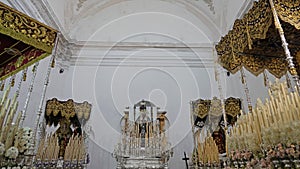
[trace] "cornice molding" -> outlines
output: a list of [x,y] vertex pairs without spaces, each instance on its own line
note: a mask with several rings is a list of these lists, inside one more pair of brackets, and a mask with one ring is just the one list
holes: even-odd
[[[183,44],[167,43],[146,43],[142,44],[138,42],[123,42],[116,44],[105,42],[87,42],[85,45],[85,42],[79,42],[72,47],[73,54],[71,58],[69,58],[69,65],[71,66],[108,67],[171,67],[182,68],[186,67],[195,68],[206,68],[214,66],[214,60],[212,56],[213,45],[208,43],[191,44],[187,45]],[[142,53],[137,56],[131,55],[135,53],[140,50]],[[168,53],[172,53],[175,55],[166,55],[166,51]],[[152,51],[144,53],[143,52],[148,50]]]
[[[62,31],[58,35],[58,42],[55,51],[56,58],[58,66],[64,69],[67,69],[75,64],[85,66],[98,66],[95,61],[95,58],[91,57],[86,57],[82,59],[79,53],[83,50],[109,50],[112,48],[116,51],[121,51],[136,50],[137,48],[141,49],[158,48],[179,51],[195,50],[206,51],[212,51],[213,44],[207,43],[180,44],[172,43],[158,43],[124,42],[119,43],[111,42],[97,42],[77,41],[73,40],[69,37],[64,36],[65,32],[62,25],[60,24],[58,19],[55,15],[52,9],[47,8],[49,5],[47,1],[43,0],[38,1],[34,0],[24,1],[18,1],[8,0],[11,5],[15,8],[27,14],[56,29]],[[191,62],[191,60],[187,62],[187,65],[178,64],[176,58],[168,60],[176,63],[169,65],[165,65],[166,67],[206,67],[202,64],[210,64],[214,61],[207,59],[204,61]],[[140,60],[140,64],[136,65],[131,61],[127,62],[125,66],[135,65],[136,66],[145,66],[149,62],[149,58]],[[116,60],[112,61],[106,61],[103,66],[113,66],[116,64]],[[193,11],[191,12],[195,14],[197,13],[196,9],[191,8],[190,4],[185,4],[188,9]],[[157,58],[150,58],[151,61],[158,61],[164,58],[155,57]],[[158,66],[164,66],[164,65],[156,64]],[[97,60],[102,59],[101,56]],[[209,25],[213,26],[211,22]],[[121,61],[122,57],[118,60]]]

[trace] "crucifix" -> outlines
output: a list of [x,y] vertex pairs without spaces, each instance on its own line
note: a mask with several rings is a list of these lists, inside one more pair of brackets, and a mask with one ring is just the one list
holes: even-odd
[[188,166],[188,162],[189,158],[186,156],[186,152],[184,152],[184,158],[181,159],[184,160],[186,164],[186,169],[190,168]]

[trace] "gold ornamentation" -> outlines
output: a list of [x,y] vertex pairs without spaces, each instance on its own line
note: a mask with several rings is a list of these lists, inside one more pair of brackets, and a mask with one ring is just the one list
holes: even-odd
[[0,33],[11,36],[15,39],[20,40],[25,43],[33,46],[39,49],[41,49],[47,52],[47,53],[51,53],[54,46],[55,39],[57,34],[57,31],[43,24],[8,6],[2,3],[0,3]]
[[23,79],[21,80],[26,81],[27,77],[27,69],[28,68],[24,69],[23,75]]
[[[199,116],[197,117],[203,118],[209,114],[207,113],[209,113],[214,116],[218,116],[221,115],[222,111],[222,109],[221,100],[216,97],[215,97],[211,100],[207,100],[199,99],[193,102],[192,105],[194,109],[194,115]],[[241,100],[237,98],[230,97],[226,99],[225,100],[224,105],[225,103],[225,110],[226,114],[231,115],[229,116],[235,117],[240,113],[241,107]]]
[[51,68],[54,68],[55,66],[55,57],[53,57],[51,65]]
[[[252,7],[246,15],[241,19],[237,19],[234,24],[233,29],[228,32],[228,34],[221,38],[220,42],[215,47],[219,56],[218,60],[219,64],[233,74],[235,73],[243,67],[252,73],[257,76],[265,70],[267,70],[276,77],[279,78],[283,76],[288,70],[288,64],[286,60],[285,53],[281,44],[281,40],[273,20],[272,11],[268,0],[261,0],[258,2],[254,2],[253,9]],[[300,6],[300,2],[295,2],[280,0],[275,0],[275,5],[279,15],[282,20],[287,21],[282,23],[282,25],[292,56],[295,56],[300,49],[299,45],[296,44],[300,39],[300,32],[298,31],[300,23],[299,20],[300,15],[299,11]],[[299,61],[295,60],[296,64],[295,66],[299,74]],[[292,70],[294,74],[296,70]]]
[[1,82],[0,91],[3,91],[4,90],[5,82],[4,80]]
[[292,76],[293,75],[297,75],[297,71],[296,68],[290,68],[289,70]]
[[274,0],[274,5],[277,12],[281,20],[282,20],[289,23],[294,26],[296,27],[294,28],[300,29],[300,1],[296,1],[280,0]]
[[193,108],[194,112],[193,113],[197,116],[201,118],[203,118],[208,115],[210,104],[211,101],[209,100],[204,100],[200,99],[194,102],[193,103]]
[[11,80],[11,85],[10,83],[11,87],[14,87],[15,83],[15,76],[13,76]]
[[77,116],[79,120],[84,119],[84,120],[88,120],[89,119],[92,105],[85,101],[86,102],[81,103],[77,103],[70,99],[67,101],[59,101],[55,98],[52,99],[47,101],[45,113],[46,117],[50,117],[53,116],[55,117],[59,115],[60,113],[61,117],[63,117],[67,119],[73,118],[73,117]]
[[241,100],[237,98],[230,97],[226,99],[225,102],[225,110],[226,114],[231,115],[229,116],[235,117],[240,113],[241,107]]

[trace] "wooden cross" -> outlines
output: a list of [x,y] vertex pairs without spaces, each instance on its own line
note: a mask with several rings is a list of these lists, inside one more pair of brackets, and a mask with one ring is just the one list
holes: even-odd
[[188,166],[188,162],[189,158],[186,156],[186,152],[184,152],[184,158],[181,159],[184,160],[186,164],[186,169],[190,168]]

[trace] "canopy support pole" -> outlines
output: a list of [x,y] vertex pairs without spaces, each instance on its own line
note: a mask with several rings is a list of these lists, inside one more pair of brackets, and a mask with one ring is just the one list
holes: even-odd
[[290,53],[290,51],[288,47],[288,43],[286,41],[285,34],[284,36],[284,31],[282,27],[276,10],[274,4],[273,0],[269,0],[269,1],[272,11],[274,19],[275,27],[277,28],[282,42],[282,46],[285,52],[287,62],[288,62],[289,69],[292,76],[295,82],[298,93],[299,91],[300,85],[299,81],[299,77],[297,73],[297,71],[293,62],[293,58]]

